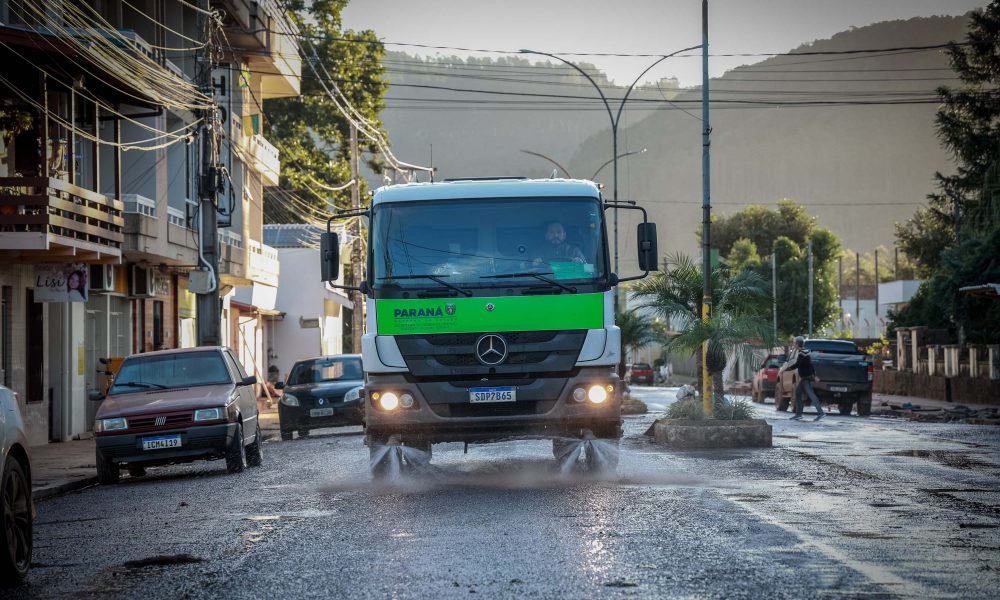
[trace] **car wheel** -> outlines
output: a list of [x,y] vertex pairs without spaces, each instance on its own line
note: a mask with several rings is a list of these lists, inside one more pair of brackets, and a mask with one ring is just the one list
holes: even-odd
[[96,451],[96,465],[99,484],[106,485],[117,484],[120,479],[120,469],[114,462],[104,457],[104,456],[98,448]]
[[256,427],[255,440],[246,450],[247,464],[250,466],[256,467],[261,465],[263,460],[261,431],[258,423]]
[[847,416],[851,414],[853,404],[850,402],[842,402],[838,404],[839,415]]
[[128,472],[131,477],[141,477],[146,475],[145,467],[137,464],[135,465],[130,464],[127,468]]
[[871,412],[872,400],[871,392],[863,395],[858,399],[857,406],[857,412],[859,416],[870,416]]
[[0,482],[0,586],[11,587],[23,581],[30,567],[33,542],[32,537],[32,506],[31,491],[21,465],[16,459],[8,457]]
[[614,474],[618,468],[619,459],[620,441],[616,438],[599,438],[586,445],[585,462],[588,471],[592,473],[605,474]]
[[232,442],[226,453],[226,464],[228,473],[238,473],[243,471],[247,465],[247,461],[246,448],[243,443],[243,430],[242,423],[237,423],[237,428]]
[[280,439],[283,441],[289,441],[293,439],[293,430],[281,429],[280,432]]
[[777,411],[783,412],[787,411],[789,407],[790,399],[784,397],[783,387],[779,386],[775,388],[775,406]]

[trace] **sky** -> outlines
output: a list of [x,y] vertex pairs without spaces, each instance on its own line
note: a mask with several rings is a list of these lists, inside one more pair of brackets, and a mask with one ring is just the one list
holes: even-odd
[[[663,55],[702,43],[701,0],[352,0],[342,13],[344,29],[373,29],[389,49],[424,56],[471,55],[457,50],[420,48],[398,44],[419,44],[516,52],[523,48],[552,53],[602,53]],[[936,15],[959,15],[988,4],[985,0],[709,0],[709,46],[711,54],[755,53],[783,53],[814,40],[827,38],[840,31],[881,21]],[[595,63],[618,85],[631,84],[657,57],[564,56],[571,61]],[[665,77],[677,77],[683,87],[701,84],[701,51],[683,53],[692,56],[671,58],[657,66],[641,81],[652,81]],[[711,57],[710,74],[714,78],[739,65],[757,62],[767,57]],[[474,54],[495,57],[501,54]]]

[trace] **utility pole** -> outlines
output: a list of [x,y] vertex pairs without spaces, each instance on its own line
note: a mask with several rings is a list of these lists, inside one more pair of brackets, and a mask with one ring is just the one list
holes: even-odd
[[[708,0],[702,0],[703,37],[702,50],[703,88],[702,92],[703,150],[702,165],[703,205],[703,295],[701,316],[706,322],[711,316],[711,255],[710,222],[711,211],[710,196],[710,136],[711,130],[709,118],[708,26]],[[708,360],[708,343],[704,342],[702,349],[702,378],[703,411],[706,417],[712,418],[714,410],[714,401],[712,383],[707,366]]]
[[[197,290],[197,342],[199,346],[213,346],[222,345],[221,332],[221,309],[219,293],[219,242],[217,216],[217,196],[220,177],[218,168],[219,126],[218,111],[214,105],[204,111],[200,137],[201,142],[200,149],[201,157],[198,184],[200,221],[199,226],[199,263],[204,275],[196,286]],[[211,98],[213,94],[211,57],[214,48],[206,45],[203,57],[198,82],[199,87],[205,95]],[[200,17],[206,33],[206,39],[211,39],[207,30],[209,26],[207,12]],[[207,11],[209,2],[205,1],[199,3]]]
[[812,244],[811,236],[808,241],[807,249],[808,263],[808,336],[811,337],[813,330],[813,311],[814,289],[813,279],[814,279]]
[[879,281],[880,283],[879,274],[878,249],[877,247],[874,251],[874,259],[875,281],[875,315],[877,319],[880,315],[879,306]]
[[[355,289],[351,290],[352,312],[352,353],[361,353],[364,321],[364,307],[365,299],[358,289],[362,280],[361,228],[359,216],[353,216],[351,261],[352,269],[352,279],[351,284]],[[350,130],[350,162],[351,176],[354,184],[351,188],[352,209],[356,212],[361,208],[360,197],[358,157],[358,132],[356,127],[352,122]]]
[[[856,251],[856,302],[855,323],[860,323],[861,319],[860,318],[860,253]],[[852,333],[853,335],[853,328]]]
[[772,301],[773,323],[773,329],[774,341],[777,342],[778,338],[777,311],[777,268],[776,251],[772,250],[771,258],[772,276]]

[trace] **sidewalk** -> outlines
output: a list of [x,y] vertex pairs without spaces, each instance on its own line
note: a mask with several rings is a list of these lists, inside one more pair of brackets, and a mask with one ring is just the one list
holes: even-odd
[[[37,502],[98,483],[95,458],[96,444],[93,438],[60,442],[55,442],[32,447],[30,451],[33,499]],[[278,437],[278,418],[276,402],[274,408],[267,408],[266,399],[259,399],[258,404],[262,434],[265,439]]]

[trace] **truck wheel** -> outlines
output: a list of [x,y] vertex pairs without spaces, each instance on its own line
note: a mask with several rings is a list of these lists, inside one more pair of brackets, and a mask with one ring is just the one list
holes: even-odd
[[857,412],[859,416],[870,416],[871,412],[872,396],[870,392],[859,397],[857,404]]
[[105,458],[98,448],[95,456],[99,484],[106,485],[117,484],[120,479],[120,470],[118,466],[110,460]]
[[[380,480],[388,478],[392,474],[393,468],[393,464],[396,460],[393,448],[387,448],[387,439],[371,439],[368,441],[369,451],[369,465],[371,474],[375,480]],[[398,470],[398,463],[395,468]]]
[[426,467],[430,464],[432,457],[432,444],[424,440],[414,442],[409,442],[404,445],[413,450],[409,452],[403,451],[404,465],[409,469],[417,469]]
[[588,471],[592,473],[613,474],[616,472],[619,461],[620,444],[617,438],[600,438],[592,440],[592,443],[587,445],[585,457],[585,463]]
[[846,416],[850,415],[852,410],[852,406],[853,406],[851,402],[840,402],[838,405],[839,414]]

